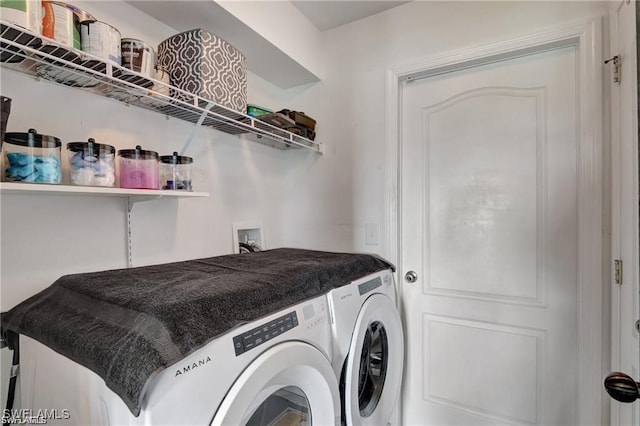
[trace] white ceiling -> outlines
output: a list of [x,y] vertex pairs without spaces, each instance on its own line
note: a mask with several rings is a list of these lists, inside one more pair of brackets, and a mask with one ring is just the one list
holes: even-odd
[[353,1],[349,0],[291,0],[291,3],[301,11],[309,21],[313,23],[318,30],[323,31],[337,27],[378,13],[408,2],[409,1],[394,1],[366,0]]

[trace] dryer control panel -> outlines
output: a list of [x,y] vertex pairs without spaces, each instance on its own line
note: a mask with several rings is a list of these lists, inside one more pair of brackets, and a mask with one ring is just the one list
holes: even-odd
[[376,289],[377,288],[382,286],[382,281],[380,277],[376,277],[376,278],[358,285],[359,296],[360,295],[362,295],[372,291]]
[[292,311],[267,323],[236,336],[233,338],[233,342],[236,356],[248,351],[285,332],[294,328],[299,325],[296,311]]

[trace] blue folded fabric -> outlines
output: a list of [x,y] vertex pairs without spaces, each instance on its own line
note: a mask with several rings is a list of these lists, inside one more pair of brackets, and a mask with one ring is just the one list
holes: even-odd
[[18,181],[38,183],[59,183],[61,180],[61,172],[59,159],[55,156],[47,155],[34,155],[17,152],[8,152],[7,157],[8,165],[5,176],[9,181]]

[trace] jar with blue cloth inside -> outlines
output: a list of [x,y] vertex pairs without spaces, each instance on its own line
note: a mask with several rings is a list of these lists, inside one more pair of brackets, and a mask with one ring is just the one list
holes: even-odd
[[3,172],[2,176],[4,181],[15,182],[56,184],[61,183],[61,148],[62,144],[59,138],[52,136],[38,134],[35,129],[30,129],[27,133],[10,132],[5,134],[2,146],[2,166]]
[[89,138],[87,142],[75,142],[67,143],[67,149],[69,160],[69,171],[70,181],[72,185],[98,186],[107,187],[111,187],[115,186],[115,148],[110,145],[98,143],[93,138]]

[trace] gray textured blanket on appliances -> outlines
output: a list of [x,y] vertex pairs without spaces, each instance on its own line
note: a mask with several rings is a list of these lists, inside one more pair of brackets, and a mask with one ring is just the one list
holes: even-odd
[[221,256],[166,264],[63,276],[49,287],[6,312],[1,317],[2,328],[29,336],[76,362],[90,369],[102,377],[109,388],[121,397],[135,416],[139,415],[144,394],[150,381],[158,372],[200,348],[213,339],[244,323],[255,320],[292,305],[320,295],[364,276],[393,266],[379,257],[363,254],[337,253],[284,248],[246,254]]

